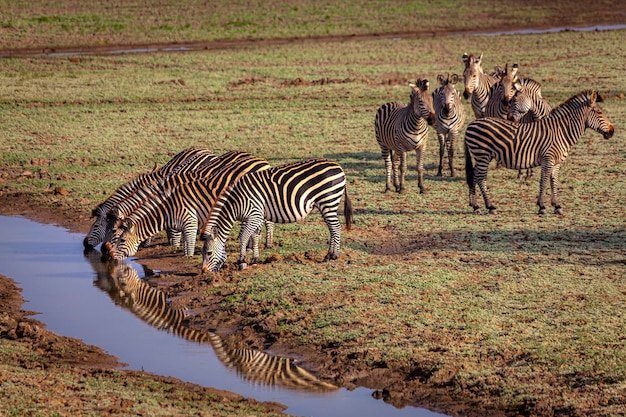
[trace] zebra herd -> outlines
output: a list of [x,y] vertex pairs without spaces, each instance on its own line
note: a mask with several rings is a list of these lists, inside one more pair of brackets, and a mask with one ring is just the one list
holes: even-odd
[[[230,151],[218,156],[205,148],[192,148],[181,151],[162,167],[137,177],[120,187],[106,200],[93,210],[94,222],[83,243],[86,251],[102,243],[103,258],[118,260],[131,256],[155,234],[165,229],[171,246],[183,246],[186,257],[194,254],[197,234],[204,242],[202,248],[202,271],[217,272],[226,260],[225,242],[236,221],[241,222],[238,265],[240,269],[246,268],[248,248],[252,251],[251,264],[259,261],[259,242],[262,226],[266,229],[265,248],[272,247],[274,223],[293,223],[304,219],[315,207],[319,210],[330,234],[329,245],[325,260],[333,260],[339,257],[341,229],[338,213],[342,198],[347,231],[353,223],[353,209],[346,185],[346,174],[337,162],[320,158],[313,158],[273,167],[265,160],[243,151]],[[471,107],[476,118],[467,125],[464,136],[465,171],[469,192],[469,204],[476,213],[480,211],[476,199],[476,185],[480,189],[487,210],[495,215],[496,209],[488,195],[486,182],[489,163],[495,159],[501,166],[529,173],[533,167],[542,166],[538,203],[540,214],[545,214],[544,194],[549,181],[551,189],[551,203],[556,213],[563,213],[557,194],[559,168],[573,146],[588,127],[610,138],[615,129],[598,104],[602,99],[596,91],[584,90],[553,109],[542,97],[540,82],[518,76],[518,64],[487,74],[482,67],[482,56],[463,54],[463,97],[471,100]],[[440,147],[437,176],[442,176],[446,150],[451,177],[455,177],[454,156],[455,143],[465,125],[466,118],[461,96],[455,86],[462,80],[458,74],[437,76],[438,87],[431,93],[429,80],[421,79],[409,84],[411,91],[409,104],[390,102],[381,106],[375,114],[375,136],[385,164],[386,176],[385,191],[405,192],[406,154],[415,149],[420,193],[424,193],[423,170],[424,153],[429,125],[435,127]]]
[[[464,138],[464,145],[466,180],[469,188],[469,204],[476,213],[480,211],[475,195],[475,189],[478,184],[488,212],[495,215],[496,209],[488,196],[486,182],[489,163],[495,159],[501,167],[518,170],[520,177],[526,169],[526,177],[531,176],[533,167],[541,167],[540,187],[537,202],[540,214],[545,214],[544,194],[549,180],[551,191],[551,203],[556,214],[564,213],[557,196],[559,169],[571,149],[587,128],[595,130],[608,139],[614,134],[614,127],[598,104],[602,99],[596,90],[584,90],[554,108],[541,96],[541,84],[531,79],[519,77],[517,63],[503,70],[498,66],[493,73],[486,73],[482,66],[482,56],[464,54],[462,58],[464,65],[463,79],[465,86],[463,97],[470,100],[475,119],[468,124]],[[385,165],[387,178],[385,192],[391,191],[391,177],[397,192],[405,192],[404,179],[406,168],[406,153],[415,149],[417,157],[418,186],[421,194],[425,189],[423,183],[423,158],[429,124],[435,128],[440,146],[438,176],[442,176],[444,155],[447,149],[451,176],[455,177],[454,160],[455,143],[465,123],[465,113],[461,98],[455,87],[461,78],[455,74],[446,76],[440,75],[436,78],[440,85],[433,93],[429,95],[429,81],[420,78],[411,87],[409,104],[387,103],[379,108],[375,118],[375,133]]]
[[141,245],[145,246],[153,235],[166,230],[171,245],[178,246],[183,243],[186,257],[194,254],[196,240],[199,230],[204,243],[202,250],[204,271],[217,272],[226,258],[225,242],[236,221],[242,222],[240,234],[241,251],[238,264],[241,270],[247,266],[246,257],[248,245],[252,245],[253,256],[251,263],[258,263],[261,228],[265,224],[266,234],[265,248],[272,247],[274,223],[291,223],[303,220],[315,207],[320,211],[330,233],[329,250],[324,260],[334,260],[339,257],[341,226],[337,215],[342,197],[347,230],[351,229],[353,214],[351,200],[347,190],[345,172],[336,162],[320,158],[313,158],[273,167],[265,160],[243,151],[230,151],[218,156],[207,149],[191,147],[180,152],[161,168],[139,176],[118,188],[109,198],[95,208],[92,213],[95,219],[83,243],[87,252],[102,243],[102,257],[106,260],[122,260],[135,254]]

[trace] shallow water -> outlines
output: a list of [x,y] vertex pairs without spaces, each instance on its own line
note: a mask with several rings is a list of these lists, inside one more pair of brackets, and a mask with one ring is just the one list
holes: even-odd
[[[275,401],[288,405],[287,414],[312,416],[402,416],[431,417],[444,415],[419,408],[409,407],[399,409],[371,397],[372,390],[362,388],[351,391],[340,389],[321,391],[313,387],[310,391],[289,389],[283,386],[270,386],[253,380],[243,372],[227,366],[211,344],[203,344],[185,339],[146,323],[137,311],[132,312],[116,294],[121,294],[108,279],[112,277],[103,266],[83,255],[82,236],[56,226],[37,223],[21,217],[0,216],[0,273],[15,279],[23,290],[23,296],[27,300],[23,309],[41,312],[36,318],[45,323],[50,330],[63,335],[78,338],[89,344],[100,346],[129,365],[127,369],[138,369],[203,385],[231,391],[263,401]],[[130,265],[138,276],[143,276],[142,266],[131,261]]]

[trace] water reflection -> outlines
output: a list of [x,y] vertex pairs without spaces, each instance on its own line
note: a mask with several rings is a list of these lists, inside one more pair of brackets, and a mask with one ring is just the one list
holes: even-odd
[[164,292],[152,287],[143,280],[132,266],[126,263],[102,263],[100,251],[92,250],[85,254],[96,275],[95,285],[107,294],[115,304],[131,312],[151,326],[191,341],[202,344],[210,344],[219,360],[228,368],[236,371],[239,376],[252,383],[289,389],[316,392],[334,391],[340,388],[330,383],[320,380],[308,371],[294,363],[293,359],[269,354],[256,350],[244,348],[233,349],[218,335],[212,332],[199,332],[184,325],[187,317],[184,309],[171,307]]

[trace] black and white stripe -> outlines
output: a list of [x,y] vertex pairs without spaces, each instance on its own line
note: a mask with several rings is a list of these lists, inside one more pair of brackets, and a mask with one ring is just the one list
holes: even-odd
[[[339,255],[341,227],[337,212],[341,199],[345,193],[344,206],[344,214],[348,231],[352,223],[352,206],[346,187],[346,179],[342,168],[335,162],[324,159],[309,159],[247,174],[222,194],[213,207],[201,231],[201,237],[205,242],[202,250],[203,260],[202,271],[218,271],[226,259],[225,243],[235,222],[242,221],[242,228],[239,236],[240,244],[239,268],[245,267],[246,251],[246,243],[251,237],[258,236],[258,231],[263,220],[279,223],[292,223],[302,220],[317,206],[330,232],[329,248],[325,260],[337,259]],[[258,250],[254,250],[252,262],[258,262]]]
[[375,117],[375,129],[376,139],[380,147],[386,170],[386,185],[385,192],[391,191],[392,181],[396,191],[401,193],[405,191],[406,153],[415,150],[418,176],[418,185],[421,193],[424,193],[423,178],[423,161],[428,129],[428,125],[433,123],[435,115],[432,96],[429,92],[429,81],[424,79],[417,79],[415,84],[410,83],[411,91],[410,102],[406,104],[393,102],[386,103],[379,108]]
[[110,197],[96,207],[92,212],[92,217],[96,218],[91,227],[83,242],[84,248],[87,250],[94,248],[105,240],[107,228],[107,216],[110,210],[133,194],[140,188],[148,186],[171,175],[192,171],[202,166],[216,156],[211,151],[205,148],[190,147],[177,154],[167,163],[162,167],[154,170],[150,173],[142,174],[125,184],[119,187]]
[[464,126],[466,119],[465,111],[463,107],[460,95],[454,86],[459,80],[459,76],[456,74],[446,76],[440,75],[437,78],[440,85],[433,93],[433,101],[436,116],[434,126],[439,142],[439,157],[438,176],[442,176],[444,155],[447,148],[449,167],[453,178],[455,175],[454,162],[454,152],[456,140],[460,135],[461,130]]
[[[549,180],[551,189],[551,202],[557,214],[562,214],[562,209],[557,197],[558,175],[560,164],[565,161],[571,148],[588,128],[595,130],[608,139],[614,134],[614,128],[598,104],[602,99],[596,91],[588,90],[575,95],[554,109],[549,117],[534,122],[523,124],[501,119],[491,118],[478,119],[468,125],[465,136],[466,179],[469,189],[469,204],[477,212],[478,208],[475,199],[475,187],[477,183],[484,198],[486,208],[493,214],[497,211],[488,197],[486,182],[488,167],[491,160],[495,159],[508,169],[524,169],[541,165],[541,176],[539,193],[537,201],[540,215],[546,213],[543,196]],[[476,166],[471,163],[473,156]]]
[[[173,229],[183,232],[184,254],[191,257],[194,253],[198,228],[206,219],[210,210],[220,193],[235,182],[246,173],[269,168],[269,163],[265,160],[254,156],[246,152],[232,151],[215,158],[200,171],[182,174],[169,178],[161,184],[159,190],[144,197],[144,202],[128,215],[117,220],[115,231],[105,246],[106,255],[112,259],[121,260],[136,253],[138,246],[147,236],[151,236],[165,229]],[[271,246],[271,226],[268,230],[268,242]]]

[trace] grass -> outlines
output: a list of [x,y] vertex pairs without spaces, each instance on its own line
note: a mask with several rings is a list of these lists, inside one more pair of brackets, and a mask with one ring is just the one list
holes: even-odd
[[[323,258],[329,235],[317,212],[299,225],[277,225],[275,250],[283,260],[242,272],[236,282],[226,284],[225,310],[247,313],[249,326],[274,320],[284,338],[330,350],[369,366],[398,368],[429,382],[484,399],[496,393],[501,406],[514,410],[555,397],[554,407],[594,415],[618,415],[626,382],[624,262],[626,252],[625,205],[626,85],[621,74],[625,31],[490,37],[446,37],[331,41],[315,43],[293,43],[185,53],[106,56],[13,58],[0,61],[0,127],[1,195],[26,194],[37,205],[73,207],[83,217],[122,183],[189,146],[206,146],[217,152],[243,148],[276,164],[311,156],[323,156],[339,161],[348,175],[348,185],[357,214],[356,231],[343,234],[343,257],[335,263],[319,264],[303,258],[306,250],[315,259]],[[543,83],[543,95],[553,106],[585,88],[598,88],[605,100],[602,106],[615,126],[616,135],[608,142],[592,131],[586,132],[561,169],[561,198],[566,215],[537,216],[535,203],[539,172],[528,182],[517,182],[515,170],[490,170],[489,185],[499,216],[475,216],[467,205],[467,187],[462,178],[435,177],[438,146],[431,132],[426,155],[426,194],[418,196],[413,155],[410,159],[409,193],[384,195],[384,167],[373,135],[373,120],[377,107],[388,101],[408,102],[407,82],[420,75],[435,81],[437,73],[462,72],[462,52],[483,53],[486,68],[518,61],[521,74]],[[309,35],[344,33],[337,5],[306,3],[284,8],[283,13],[309,16],[306,30]],[[253,27],[255,37],[264,37],[272,19],[261,12],[254,24],[235,4],[223,22],[207,22],[216,38],[234,38]],[[7,18],[19,30],[54,24],[56,19],[28,21],[17,12]],[[168,32],[199,31],[196,22],[189,25],[170,22]],[[54,195],[51,190],[58,185],[70,191],[68,196]],[[347,4],[348,16],[358,15],[358,5]],[[401,12],[397,31],[409,28]],[[457,144],[457,167],[462,167],[461,144]],[[364,18],[358,26],[371,33],[371,25]],[[229,242],[229,259],[234,260],[235,242]],[[526,14],[532,23],[545,17]],[[469,120],[473,120],[468,101],[464,101]],[[276,24],[271,37],[282,36]],[[442,1],[444,11],[453,7]]]

